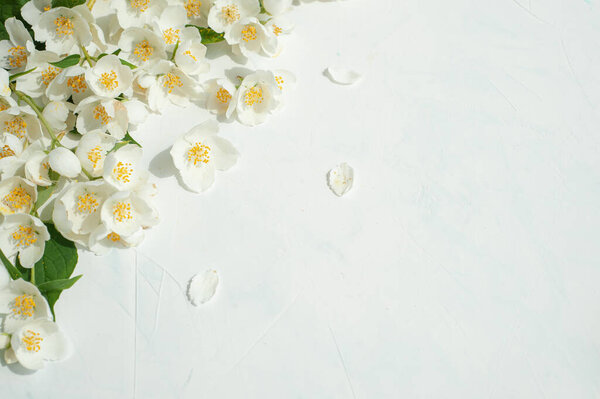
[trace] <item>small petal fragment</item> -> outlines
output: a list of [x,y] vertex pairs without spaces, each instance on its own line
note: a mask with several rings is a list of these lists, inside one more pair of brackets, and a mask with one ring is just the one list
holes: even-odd
[[198,306],[207,302],[214,296],[219,280],[216,270],[206,270],[205,272],[199,273],[193,276],[189,282],[187,294],[189,300],[194,306]]
[[361,74],[353,70],[347,68],[341,67],[336,67],[330,66],[325,70],[324,74],[334,83],[342,85],[351,85],[358,82],[362,76]]
[[354,171],[347,163],[343,163],[329,171],[328,176],[328,184],[333,193],[338,196],[342,196],[350,190],[353,184],[354,176]]

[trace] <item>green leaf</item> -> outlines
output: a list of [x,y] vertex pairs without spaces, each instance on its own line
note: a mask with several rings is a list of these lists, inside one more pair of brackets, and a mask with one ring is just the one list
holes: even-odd
[[[56,229],[53,224],[46,223],[50,236],[50,240],[45,242],[45,248],[43,256],[34,266],[34,279],[35,283],[38,287],[43,284],[57,280],[65,280],[69,279],[73,272],[77,263],[78,257],[77,250],[74,243],[64,238]],[[57,290],[47,291],[44,295],[48,301],[51,310],[54,315],[54,306],[60,295],[63,289]]]
[[43,293],[55,291],[61,291],[72,287],[83,275],[79,275],[69,279],[62,279],[50,281],[43,283],[38,285],[39,290]]
[[79,63],[80,59],[80,55],[78,54],[72,54],[74,55],[70,55],[63,59],[59,61],[55,62],[51,62],[49,63],[53,65],[60,68],[67,68],[75,65]]
[[130,144],[134,144],[140,147],[142,147],[137,141],[132,138],[129,132],[127,132],[123,139],[123,141],[127,141]]
[[61,7],[73,8],[74,7],[78,5],[85,4],[86,0],[52,0],[52,8]]
[[4,265],[12,279],[15,280],[23,277],[21,273],[19,271],[9,260],[3,253],[0,249],[0,259]]
[[20,13],[21,7],[29,0],[0,0],[0,40],[6,40],[10,38],[5,28],[4,23],[8,18],[15,17],[20,17]]
[[31,69],[26,71],[14,74],[9,76],[9,82],[11,82],[22,76],[26,75],[30,73],[36,69],[38,67],[35,67]]
[[37,199],[35,203],[34,208],[36,210],[38,209],[47,201],[54,191],[56,187],[56,183],[46,187],[39,186],[38,189],[38,194]]
[[15,267],[21,274],[24,280],[29,281],[30,281],[32,269],[23,267],[20,263],[20,260],[18,256],[16,258]]
[[200,32],[202,44],[207,44],[216,43],[224,40],[224,33],[218,33],[210,28],[205,27],[201,27],[194,25],[189,24],[185,27],[195,27]]

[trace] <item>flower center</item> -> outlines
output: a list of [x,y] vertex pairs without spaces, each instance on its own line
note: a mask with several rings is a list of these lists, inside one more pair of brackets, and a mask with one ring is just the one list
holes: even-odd
[[272,26],[273,28],[273,33],[277,36],[278,36],[283,32],[282,28],[278,26],[273,24]]
[[179,76],[176,75],[172,73],[167,73],[164,80],[163,87],[168,88],[168,93],[171,93],[176,86],[178,87],[182,87],[183,85],[179,77]]
[[142,61],[148,61],[148,59],[152,56],[154,48],[151,46],[147,40],[143,40],[136,45],[133,53]]
[[263,95],[262,88],[253,87],[246,91],[244,98],[245,96],[245,104],[249,106],[252,106],[257,103],[262,103],[263,99]]
[[18,316],[32,317],[34,313],[36,306],[35,299],[30,295],[25,294],[18,296],[14,299],[14,303],[12,307],[12,311],[13,315]]
[[184,53],[184,55],[186,55],[193,59],[195,61],[197,61],[197,58],[192,54],[190,50],[186,50]]
[[100,145],[98,145],[90,150],[87,155],[88,160],[92,163],[92,168],[95,170],[98,166],[103,157],[102,153],[102,149]]
[[163,33],[163,35],[165,43],[171,45],[171,44],[175,44],[179,39],[180,34],[180,30],[179,29],[167,28]]
[[227,23],[231,24],[239,20],[240,19],[240,15],[239,10],[237,5],[233,4],[230,5],[222,7],[221,12],[222,17]]
[[128,183],[130,182],[130,178],[133,172],[133,168],[131,168],[131,163],[128,163],[118,162],[114,169],[113,170],[114,177],[119,181],[123,183]]
[[196,142],[188,151],[188,161],[193,162],[194,166],[195,166],[199,163],[207,164],[210,159],[210,152],[211,148],[209,146],[205,145],[200,142]]
[[91,214],[95,212],[99,206],[95,193],[86,193],[86,194],[78,196],[77,208],[80,213]]
[[104,125],[108,124],[111,120],[112,118],[108,115],[106,110],[104,106],[100,104],[95,107],[93,111],[93,115],[96,120],[100,120],[103,125]]
[[26,127],[27,129],[27,123],[20,117],[16,117],[11,120],[3,122],[5,126],[5,131],[6,131],[20,138],[24,138],[27,132]]
[[16,155],[14,151],[7,145],[5,145],[1,148],[0,149],[0,159],[11,156],[15,156]]
[[226,103],[232,98],[232,96],[226,89],[222,88],[220,88],[216,93],[216,97],[220,102],[225,104]]
[[99,80],[102,85],[108,90],[113,90],[117,88],[119,84],[119,82],[117,79],[117,75],[115,71],[111,70],[110,72],[106,72],[102,73],[100,78]]
[[132,219],[131,209],[131,205],[129,202],[121,201],[123,202],[118,202],[114,205],[113,210],[113,214],[115,218],[118,222],[124,222],[124,221]]
[[275,76],[275,79],[280,90],[283,90],[283,85],[285,82],[283,78],[284,77],[279,76]]
[[72,21],[68,18],[64,16],[60,16],[54,20],[54,24],[56,25],[56,32],[58,35],[65,36],[72,35],[74,32],[74,26]]
[[150,0],[130,0],[130,2],[131,6],[141,12],[145,12],[148,8],[150,3]]
[[41,348],[40,344],[43,340],[39,333],[37,333],[31,330],[27,330],[26,334],[22,337],[22,342],[25,347],[27,351],[34,352],[39,352]]
[[84,75],[80,75],[71,77],[67,80],[67,85],[71,88],[74,93],[78,93],[86,91],[87,87],[87,86]]
[[23,46],[17,46],[15,47],[11,47],[8,51],[10,55],[9,58],[9,65],[13,68],[17,68],[22,66],[26,64],[27,58],[27,53]]
[[49,66],[46,70],[41,73],[42,77],[42,81],[47,87],[53,79],[57,76],[60,71],[60,69],[56,67],[52,66]]
[[246,25],[244,29],[242,31],[242,38],[245,42],[252,41],[257,39],[256,27],[255,27],[251,25]]
[[187,16],[190,17],[195,17],[199,16],[201,12],[200,9],[201,5],[202,5],[201,1],[197,0],[188,0],[184,5],[185,8],[187,12]]
[[116,233],[112,232],[107,235],[107,238],[113,242],[117,242],[120,241],[121,237]]
[[3,199],[4,204],[14,212],[27,208],[31,203],[32,198],[31,197],[24,188],[19,186],[12,189]]
[[15,240],[17,247],[22,248],[26,248],[37,241],[37,237],[35,235],[33,228],[30,226],[26,226],[20,225],[18,229],[12,234],[12,238]]

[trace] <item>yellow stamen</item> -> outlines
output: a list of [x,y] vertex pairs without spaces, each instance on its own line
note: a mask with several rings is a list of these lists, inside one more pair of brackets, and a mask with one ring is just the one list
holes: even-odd
[[242,31],[242,39],[246,42],[252,41],[257,39],[257,34],[256,27],[255,27],[251,25],[246,25],[244,29]]
[[7,145],[5,145],[1,148],[0,149],[0,159],[11,156],[15,156],[16,155],[14,151]]
[[210,160],[210,152],[211,148],[208,146],[200,142],[196,142],[188,151],[188,161],[193,162],[194,166],[195,166],[199,163],[207,164]]
[[113,174],[116,180],[117,180],[123,183],[128,183],[130,182],[130,178],[133,172],[133,168],[131,168],[131,163],[128,163],[118,162],[114,169],[113,170]]
[[275,76],[275,79],[280,90],[283,90],[283,85],[285,82],[282,76]]
[[42,84],[43,82],[45,86],[48,86],[53,79],[57,76],[60,71],[60,69],[56,67],[52,66],[49,66],[46,70],[41,72],[42,80]]
[[128,202],[117,202],[113,208],[113,214],[115,218],[118,222],[124,222],[124,221],[132,219],[131,208],[131,204]]
[[226,89],[222,88],[221,88],[217,91],[216,96],[216,97],[220,102],[225,104],[225,103],[229,102],[232,97],[232,95]]
[[197,61],[197,58],[192,54],[190,50],[186,50],[184,53],[184,55],[186,55],[190,57],[195,61]]
[[94,193],[86,193],[86,194],[78,196],[77,208],[80,213],[88,214],[92,214],[98,209],[99,205],[98,201]]
[[43,10],[44,11],[49,11],[51,9],[51,5],[48,5],[44,7]]
[[37,333],[31,330],[27,330],[26,334],[22,337],[22,342],[25,347],[27,351],[34,352],[39,352],[41,348],[40,344],[43,340],[39,333]]
[[253,106],[254,104],[259,103],[259,104],[263,102],[263,93],[261,88],[253,87],[246,91],[244,98],[245,96],[245,104],[249,106]]
[[221,15],[224,20],[229,24],[236,22],[240,19],[240,15],[239,10],[237,5],[233,4],[230,5],[222,7],[221,11]]
[[74,25],[72,21],[68,18],[64,16],[60,16],[54,20],[54,24],[56,25],[56,33],[59,35],[63,36],[72,35],[74,32]]
[[117,88],[119,84],[119,82],[117,79],[117,75],[115,71],[111,70],[110,72],[106,72],[102,73],[100,78],[99,81],[107,90],[113,90]]
[[34,313],[36,306],[35,300],[32,295],[23,294],[19,296],[14,299],[14,303],[12,307],[12,314],[15,316],[19,316],[32,317]]
[[9,65],[13,68],[18,68],[26,64],[27,60],[27,52],[23,46],[18,46],[14,47],[11,47],[8,51],[10,55],[9,58]]
[[131,7],[135,8],[139,11],[141,12],[145,12],[148,8],[150,4],[150,0],[130,0]]
[[25,210],[31,206],[32,199],[25,189],[19,186],[17,186],[10,191],[2,200],[2,201],[13,213],[18,211]]
[[148,61],[148,60],[153,54],[154,49],[149,43],[147,40],[143,40],[136,45],[134,50],[133,53],[142,61]]
[[180,34],[180,30],[178,29],[168,28],[163,32],[163,36],[165,43],[170,45],[178,42]]
[[20,248],[25,248],[29,246],[37,241],[37,237],[35,235],[33,228],[30,226],[26,226],[20,225],[17,231],[12,234],[12,238],[16,241],[16,246]]
[[116,242],[120,241],[121,237],[116,233],[112,232],[107,235],[107,237],[108,239],[114,242]]
[[27,124],[22,117],[15,117],[10,120],[4,121],[5,131],[14,135],[20,138],[24,138],[27,133]]
[[100,120],[103,125],[105,125],[109,123],[112,119],[107,113],[107,112],[104,106],[100,104],[99,104],[94,108],[93,113],[93,115],[96,120]]
[[277,36],[279,36],[283,32],[282,28],[278,26],[273,24],[272,26],[273,28],[273,33]]
[[201,1],[197,0],[188,0],[184,5],[185,8],[187,12],[187,16],[190,17],[195,17],[200,16],[201,12],[200,8],[202,4]]
[[172,73],[167,73],[165,76],[164,82],[163,83],[163,87],[168,88],[168,93],[171,93],[176,86],[182,88],[183,84],[178,76]]
[[74,93],[79,93],[83,92],[87,90],[87,86],[85,78],[86,77],[82,74],[83,75],[74,76],[67,79],[67,85],[71,88]]
[[102,161],[103,155],[102,153],[102,149],[100,145],[98,145],[89,151],[87,156],[88,160],[92,163],[92,167],[95,171],[99,165],[100,161]]

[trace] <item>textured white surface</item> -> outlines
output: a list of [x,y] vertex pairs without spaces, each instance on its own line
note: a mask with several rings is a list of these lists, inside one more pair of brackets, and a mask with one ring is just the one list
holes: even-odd
[[[270,65],[295,70],[299,83],[287,110],[263,126],[251,129],[234,124],[222,125],[221,132],[241,151],[241,160],[204,195],[195,195],[180,188],[167,161],[170,142],[206,117],[196,109],[172,110],[149,121],[140,137],[160,190],[158,203],[163,221],[138,249],[100,257],[83,253],[77,272],[86,274],[57,304],[58,319],[74,341],[77,353],[68,361],[28,376],[0,368],[0,398],[28,398],[312,398],[597,398],[600,394],[600,211],[600,2],[596,0],[356,0],[306,5],[293,11],[297,29],[286,51]],[[192,275],[211,266],[220,271],[219,294],[210,302],[196,309],[185,300],[185,284]],[[341,199],[331,195],[324,179],[331,165],[345,160],[361,173],[352,191]],[[333,86],[321,73],[332,64],[351,65],[365,73],[360,86]]]

